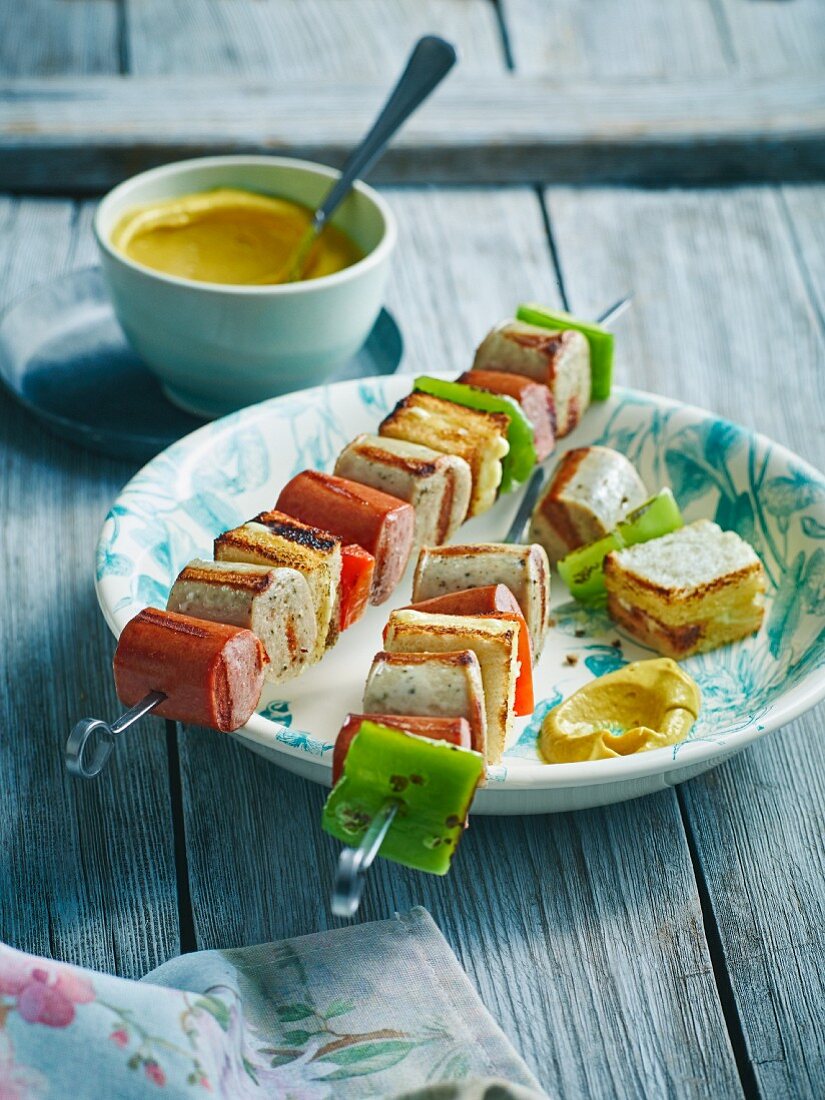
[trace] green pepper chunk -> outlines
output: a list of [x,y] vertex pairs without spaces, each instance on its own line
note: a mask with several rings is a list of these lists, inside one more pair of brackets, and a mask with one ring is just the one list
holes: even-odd
[[533,426],[518,403],[512,398],[465,384],[426,376],[417,376],[414,382],[414,389],[468,408],[485,412],[502,413],[509,418],[507,437],[510,450],[502,460],[502,473],[501,492],[507,492],[511,490],[516,482],[524,482],[537,462],[534,440]]
[[379,853],[382,857],[421,871],[443,875],[449,870],[451,859],[464,830],[464,824],[485,764],[481,754],[446,742],[434,741],[369,721],[363,721],[349,748],[344,764],[342,777],[330,793],[323,809],[322,824],[325,831],[348,844],[358,845],[377,812],[390,800],[398,803],[398,811],[382,843]]
[[590,348],[591,372],[591,399],[596,400],[608,399],[611,392],[614,345],[614,335],[597,323],[581,321],[565,311],[552,311],[534,304],[524,304],[518,307],[516,315],[518,320],[540,327],[558,330],[575,330],[580,332],[587,338]]
[[665,488],[631,512],[617,525],[616,529],[603,538],[572,551],[558,563],[557,569],[574,598],[586,603],[597,603],[605,598],[605,586],[603,570],[604,558],[613,551],[661,537],[683,526],[683,517],[670,489]]

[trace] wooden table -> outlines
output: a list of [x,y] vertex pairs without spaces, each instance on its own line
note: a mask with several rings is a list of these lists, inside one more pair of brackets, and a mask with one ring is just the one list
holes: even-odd
[[[825,10],[819,0],[554,0],[31,0],[0,8],[0,262],[2,304],[53,274],[94,261],[88,196],[142,165],[197,150],[278,147],[335,159],[366,122],[415,33],[436,29],[457,39],[464,53],[462,71],[410,129],[381,172],[403,230],[388,301],[406,336],[405,369],[464,367],[487,326],[527,296],[591,314],[632,288],[637,302],[620,329],[618,380],[704,406],[764,432],[825,468],[825,86]],[[699,780],[636,802],[569,816],[476,820],[451,876],[441,882],[384,864],[374,873],[363,916],[371,920],[420,902],[430,910],[489,1007],[553,1097],[825,1095],[823,832],[825,789],[820,708]],[[3,693],[0,756],[0,939],[26,950],[134,977],[180,951],[267,941],[329,927],[327,896],[337,847],[316,827],[324,792],[264,762],[220,734],[151,723],[119,747],[114,767],[95,784],[73,782],[62,768],[62,744],[76,716],[117,710],[108,667],[113,645],[95,603],[92,578],[95,538],[110,501],[135,469],[54,440],[7,396],[0,394],[0,619]]]

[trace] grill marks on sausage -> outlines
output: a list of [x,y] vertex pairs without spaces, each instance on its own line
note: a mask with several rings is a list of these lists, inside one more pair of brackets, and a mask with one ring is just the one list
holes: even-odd
[[182,571],[177,579],[178,582],[188,582],[212,585],[216,587],[228,586],[232,588],[249,592],[257,595],[267,591],[273,582],[271,573],[253,573],[240,570],[236,571],[207,569],[196,566],[188,565]]
[[175,634],[187,635],[194,638],[203,639],[211,635],[211,631],[197,626],[194,622],[171,618],[168,612],[164,612],[154,608],[146,608],[136,617],[139,621],[148,622],[162,629]]
[[437,525],[437,540],[439,544],[444,541],[450,528],[450,522],[457,485],[456,472],[454,467],[447,468],[444,484],[444,490]]
[[552,483],[541,504],[541,511],[562,541],[572,550],[580,544],[579,533],[572,520],[569,508],[561,498],[570,483],[587,457],[589,448],[577,448],[568,452],[561,460]]

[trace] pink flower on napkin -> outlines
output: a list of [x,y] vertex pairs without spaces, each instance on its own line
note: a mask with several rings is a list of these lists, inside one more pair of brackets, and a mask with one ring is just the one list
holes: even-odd
[[0,955],[0,994],[16,998],[16,1008],[21,1017],[29,1023],[39,1023],[52,1027],[66,1027],[73,1021],[75,1014],[75,1005],[89,1003],[95,1000],[94,988],[86,977],[65,966],[48,964],[41,960],[33,960],[19,953],[2,951]]

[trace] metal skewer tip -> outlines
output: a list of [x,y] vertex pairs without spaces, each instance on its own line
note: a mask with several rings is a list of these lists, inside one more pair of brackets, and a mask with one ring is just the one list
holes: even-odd
[[168,697],[163,692],[152,692],[110,724],[101,719],[87,718],[80,720],[71,731],[65,747],[65,761],[67,770],[75,777],[91,779],[97,776],[105,767],[114,748],[115,737],[156,707]]
[[331,907],[333,915],[340,918],[350,918],[355,915],[359,907],[364,885],[366,872],[374,861],[399,808],[399,803],[395,801],[387,801],[376,814],[357,848],[344,848],[340,854],[331,897]]
[[629,294],[616,302],[599,316],[595,322],[601,325],[607,326],[615,322],[629,307],[632,303],[633,299],[633,294]]
[[543,486],[545,478],[545,469],[541,466],[537,466],[530,476],[516,514],[504,538],[504,543],[515,544],[520,542],[526,524],[531,516]]

